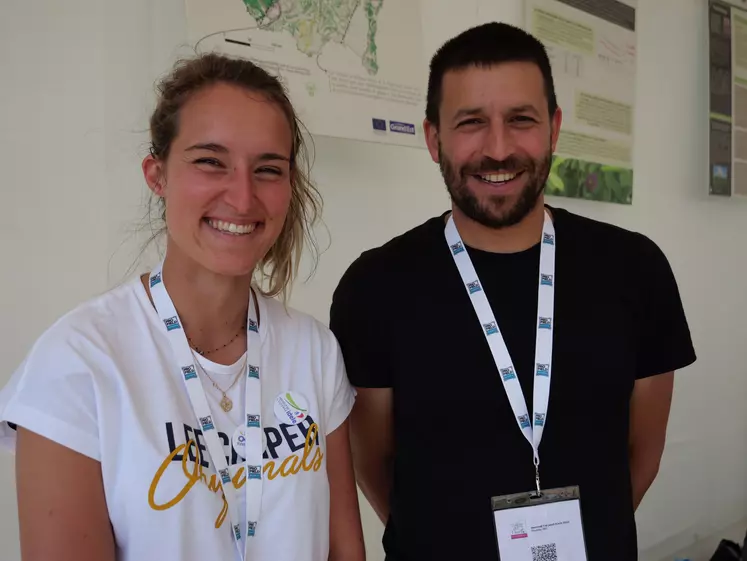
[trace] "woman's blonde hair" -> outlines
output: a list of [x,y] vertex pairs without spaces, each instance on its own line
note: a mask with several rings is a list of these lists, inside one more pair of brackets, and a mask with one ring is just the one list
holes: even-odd
[[[190,97],[203,88],[219,83],[234,85],[258,93],[279,106],[287,118],[292,134],[292,144],[290,164],[291,199],[287,217],[279,237],[258,265],[258,271],[262,277],[264,287],[259,288],[265,295],[271,297],[281,294],[286,301],[297,274],[305,243],[312,248],[315,262],[317,257],[317,248],[312,229],[322,210],[322,197],[310,179],[310,164],[307,147],[302,134],[303,127],[281,82],[265,70],[248,60],[215,53],[209,53],[178,61],[169,75],[159,82],[157,87],[158,101],[150,120],[151,155],[163,161],[167,160],[171,145],[178,132],[180,110]],[[165,221],[165,207],[161,209],[160,218]]]

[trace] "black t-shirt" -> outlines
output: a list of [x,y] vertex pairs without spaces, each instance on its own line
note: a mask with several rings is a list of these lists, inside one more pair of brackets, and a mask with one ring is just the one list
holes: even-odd
[[[366,251],[348,268],[334,294],[329,323],[340,343],[351,383],[358,387],[393,387],[395,456],[391,510],[383,541],[388,561],[493,560],[498,558],[490,497],[533,490],[535,486],[532,448],[518,428],[488,346],[445,240],[442,214],[372,250]],[[556,255],[553,367],[547,423],[540,448],[542,488],[579,485],[584,529],[590,561],[630,561],[638,557],[628,457],[629,401],[635,380],[686,367],[696,359],[675,279],[664,253],[646,236],[550,207],[553,213],[557,240]],[[511,354],[527,403],[532,403],[540,243],[528,250],[511,254],[496,254],[467,248]]]

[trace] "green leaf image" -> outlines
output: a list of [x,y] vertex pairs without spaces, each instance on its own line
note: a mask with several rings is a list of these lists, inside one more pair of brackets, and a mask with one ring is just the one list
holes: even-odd
[[301,408],[298,404],[296,404],[292,397],[290,393],[286,392],[286,398],[289,403],[296,409],[303,412],[306,412],[306,409]]

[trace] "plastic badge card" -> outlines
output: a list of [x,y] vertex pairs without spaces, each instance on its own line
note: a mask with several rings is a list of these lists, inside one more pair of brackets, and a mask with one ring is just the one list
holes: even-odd
[[525,493],[491,498],[500,561],[587,561],[581,517],[579,487],[569,487],[544,491],[539,496],[535,493]]

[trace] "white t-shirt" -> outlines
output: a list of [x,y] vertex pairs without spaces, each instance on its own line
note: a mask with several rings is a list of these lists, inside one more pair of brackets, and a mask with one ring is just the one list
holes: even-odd
[[[101,462],[104,487],[120,561],[155,559],[194,561],[239,559],[219,482],[193,411],[163,325],[139,279],[134,280],[85,303],[62,317],[42,335],[0,394],[0,445],[14,451],[16,433],[7,423],[19,425]],[[326,470],[326,437],[346,419],[355,401],[336,339],[322,323],[273,299],[259,297],[262,368],[262,415],[265,440],[261,510],[253,561],[327,561],[329,545],[329,488]],[[227,414],[219,406],[222,395],[205,376],[200,377],[229,465],[242,461],[231,444],[235,428],[244,424],[244,375],[227,394],[235,405]],[[272,406],[277,395],[287,391],[302,395],[308,404],[309,417],[297,426],[281,423]],[[230,385],[244,361],[228,366],[220,365],[200,357],[200,363],[223,390]],[[318,437],[305,448],[306,437],[313,422],[318,426]],[[185,459],[183,454],[187,441],[196,441]],[[199,450],[200,462],[196,462],[195,450]]]

